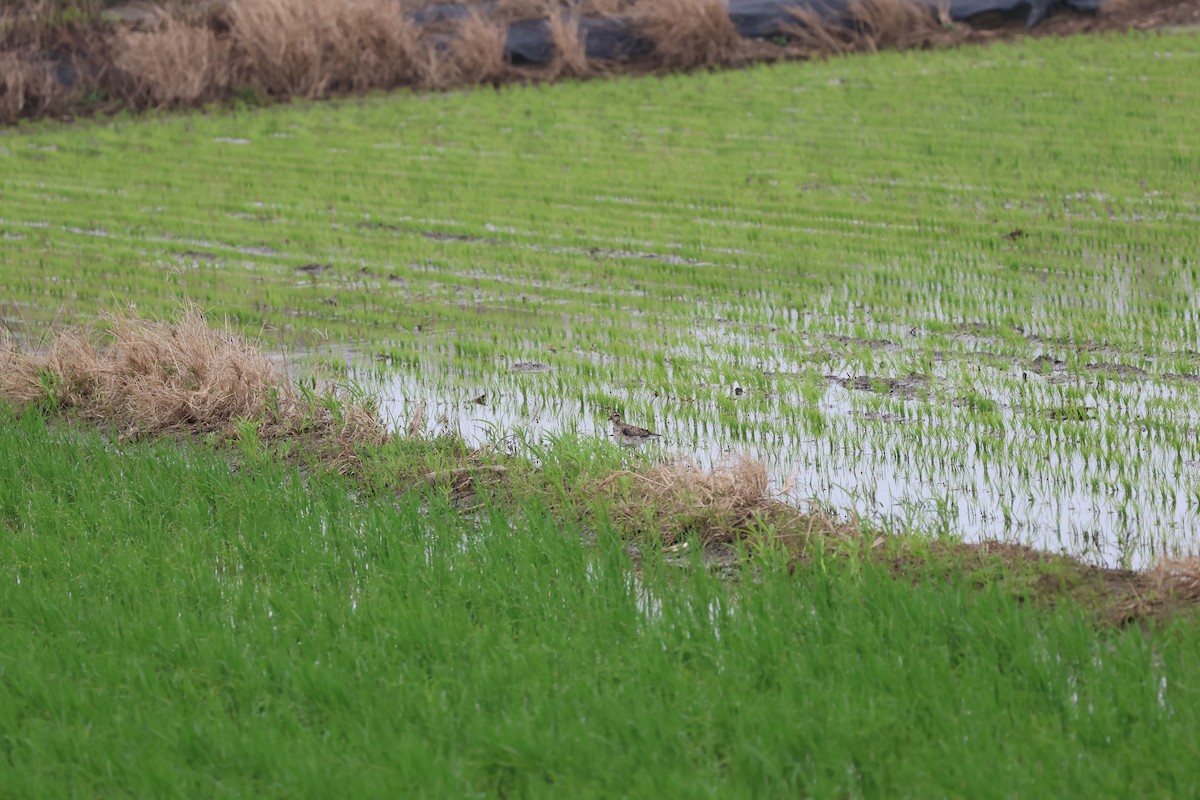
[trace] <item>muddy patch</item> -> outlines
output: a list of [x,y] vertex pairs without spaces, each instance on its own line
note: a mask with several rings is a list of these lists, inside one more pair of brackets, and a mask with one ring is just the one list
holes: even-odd
[[1100,362],[1101,363],[1088,364],[1085,368],[1093,372],[1103,372],[1117,375],[1119,378],[1127,380],[1149,380],[1152,376],[1147,372],[1139,368],[1122,364],[1117,364],[1106,362]]
[[418,233],[428,240],[439,242],[476,243],[498,246],[508,245],[508,243],[492,238],[472,236],[463,234],[456,234],[438,231],[423,230]]
[[647,260],[679,266],[719,266],[715,263],[671,254],[663,254],[621,249],[610,249],[598,247],[591,247],[584,250],[577,248],[546,248],[552,252],[577,253],[585,253],[596,260],[609,259],[632,259]]
[[1095,407],[1080,405],[1069,405],[1051,409],[1046,412],[1047,416],[1053,420],[1059,421],[1082,422],[1093,421],[1097,419],[1098,413]]
[[178,254],[179,258],[195,262],[202,261],[210,262],[218,260],[218,256],[210,252],[189,250]]
[[902,378],[882,378],[863,375],[851,377],[826,376],[830,381],[848,389],[865,392],[869,392],[904,399],[912,399],[920,396],[928,384],[928,379],[922,375],[914,373]]
[[332,268],[332,265],[327,263],[311,263],[295,267],[295,272],[316,276],[324,273]]
[[861,414],[862,419],[882,422],[886,424],[907,424],[910,420],[900,415],[884,412],[867,411]]
[[834,334],[826,335],[826,340],[856,348],[863,348],[880,349],[890,351],[897,351],[902,349],[901,345],[887,339],[879,338],[863,338]]
[[1200,596],[1200,578],[1195,561],[1162,561],[1153,569],[1142,571],[1094,566],[1065,555],[1035,549],[1026,545],[993,541],[973,543],[934,542],[925,552],[913,547],[903,547],[889,557],[893,575],[916,583],[954,573],[966,578],[978,588],[1002,584],[1020,604],[1052,607],[1068,600],[1092,610],[1100,623],[1118,626],[1141,624],[1193,611]]
[[517,362],[510,367],[510,371],[517,374],[540,374],[548,372],[552,369],[549,365],[537,362]]
[[1029,368],[1036,373],[1044,374],[1061,372],[1065,372],[1066,366],[1064,361],[1045,355],[1041,355],[1032,360]]
[[1170,381],[1186,383],[1196,385],[1200,385],[1200,375],[1194,374],[1184,374],[1168,372],[1163,374],[1161,378],[1166,381]]

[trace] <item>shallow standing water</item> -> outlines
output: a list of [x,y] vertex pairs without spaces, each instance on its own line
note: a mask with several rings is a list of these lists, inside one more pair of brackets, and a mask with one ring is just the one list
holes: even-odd
[[[382,401],[381,412],[400,431],[420,408],[427,433],[455,432],[474,447],[517,435],[534,442],[565,434],[608,439],[610,410],[632,404],[640,411],[627,417],[664,435],[645,449],[652,458],[686,458],[708,468],[733,453],[748,453],[767,464],[775,488],[787,488],[793,501],[814,500],[828,508],[899,530],[911,529],[960,536],[969,541],[1002,539],[1070,553],[1111,566],[1149,566],[1159,555],[1195,551],[1200,522],[1200,465],[1194,443],[1183,448],[1146,426],[1147,415],[1169,408],[1173,423],[1194,431],[1200,424],[1194,383],[1185,379],[1158,380],[1124,371],[1125,379],[1070,379],[1045,358],[999,368],[968,355],[936,362],[926,375],[880,366],[875,376],[829,373],[775,360],[766,383],[751,389],[733,383],[653,389],[618,380],[586,387],[583,400],[563,391],[552,366],[523,360],[468,378],[448,367],[439,371],[426,359],[419,373],[372,365],[351,370],[354,381]],[[958,396],[964,363],[979,394],[968,400]],[[602,406],[593,399],[599,395],[627,399]]]

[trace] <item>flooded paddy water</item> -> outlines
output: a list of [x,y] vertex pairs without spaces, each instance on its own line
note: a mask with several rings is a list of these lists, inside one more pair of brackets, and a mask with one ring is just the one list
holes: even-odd
[[[706,469],[732,454],[748,453],[767,464],[776,487],[798,502],[808,501],[888,527],[960,536],[969,541],[998,538],[1071,553],[1108,565],[1146,565],[1162,554],[1194,550],[1200,525],[1200,451],[1194,433],[1200,426],[1196,381],[1182,376],[1155,377],[1138,369],[1107,365],[1070,377],[1043,355],[1027,359],[994,359],[974,341],[972,350],[934,355],[924,373],[908,372],[904,350],[924,352],[915,337],[876,360],[874,375],[855,374],[855,364],[830,354],[830,339],[818,337],[808,355],[826,359],[816,370],[796,352],[797,362],[772,359],[753,388],[725,380],[716,349],[707,382],[646,381],[636,377],[640,365],[614,360],[592,381],[579,381],[570,366],[551,367],[536,361],[499,362],[489,371],[424,357],[419,372],[349,358],[351,380],[381,401],[381,412],[399,432],[417,415],[426,434],[455,433],[472,445],[538,443],[562,435],[609,438],[611,410],[634,408],[625,416],[664,435],[646,450],[651,459],[684,458]],[[575,353],[586,366],[600,359]]]

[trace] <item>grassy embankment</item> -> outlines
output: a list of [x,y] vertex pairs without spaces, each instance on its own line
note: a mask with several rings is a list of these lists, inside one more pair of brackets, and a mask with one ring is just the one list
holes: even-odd
[[600,524],[587,546],[579,529],[528,504],[463,516],[433,494],[364,500],[327,472],[301,476],[270,457],[231,473],[226,457],[208,450],[156,440],[117,447],[99,433],[51,426],[36,412],[0,423],[0,633],[2,784],[15,796],[80,794],[282,796],[398,792],[438,795],[704,796],[798,791],[815,796],[1061,794],[1183,796],[1198,788],[1191,731],[1198,725],[1195,618],[1124,630],[1099,627],[1074,604],[1031,612],[1001,588],[974,589],[960,580],[897,581],[876,562],[817,561],[790,575],[781,562],[762,561],[752,580],[731,584],[700,569],[678,570],[651,549],[635,571],[615,530]]

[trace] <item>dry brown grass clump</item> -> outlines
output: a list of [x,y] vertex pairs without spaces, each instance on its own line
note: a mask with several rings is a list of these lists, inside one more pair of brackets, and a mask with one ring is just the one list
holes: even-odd
[[662,66],[677,69],[688,69],[729,63],[740,50],[742,42],[729,16],[726,3],[722,0],[641,0],[631,8],[629,17],[639,35],[652,43],[655,60]]
[[210,330],[200,312],[189,309],[177,323],[154,322],[127,316],[110,317],[106,329],[111,342],[101,347],[88,332],[73,331],[55,337],[46,355],[24,354],[8,344],[3,352],[5,379],[0,387],[5,399],[19,409],[34,403],[48,403],[54,408],[72,410],[80,419],[110,423],[148,433],[189,429],[203,432],[223,429],[236,418],[285,418],[295,411],[295,395],[285,378],[274,364],[237,335]]
[[650,533],[669,545],[694,535],[706,546],[768,535],[772,541],[785,544],[793,553],[804,553],[812,536],[830,537],[841,536],[845,531],[835,521],[816,511],[804,511],[779,499],[770,489],[766,465],[747,456],[742,456],[706,472],[689,461],[680,461],[655,467],[643,472],[622,471],[609,476],[599,483],[598,490],[614,496],[617,521],[623,529]]
[[23,353],[7,338],[0,336],[0,399],[17,409],[18,411],[37,403],[46,396],[46,388],[43,384],[39,361]]
[[335,18],[331,11],[335,4],[306,3],[301,0],[239,0],[229,8],[233,35],[242,63],[240,72],[270,93],[281,96],[319,97],[326,92],[330,82],[328,59],[333,55],[326,41],[336,29]]
[[794,42],[803,48],[824,55],[852,52],[875,52],[886,49],[904,49],[934,42],[947,44],[968,34],[967,30],[950,25],[948,13],[943,8],[934,8],[914,0],[854,0],[849,7],[852,25],[846,26],[841,19],[829,19],[810,9],[796,9],[791,12],[797,19],[798,25],[789,27],[788,32]]
[[40,61],[33,55],[26,56],[13,52],[0,52],[0,123],[12,123],[23,117],[31,117],[53,112],[66,105],[67,93],[59,84],[50,66]]
[[493,18],[506,23],[519,20],[529,20],[545,18],[552,13],[557,4],[556,0],[497,0],[496,4],[492,13]]
[[241,78],[276,96],[324,97],[333,91],[357,91],[415,83],[427,72],[429,59],[416,26],[401,13],[401,5],[393,0],[334,0],[314,3],[309,0],[233,0],[227,11]]
[[942,9],[932,9],[927,5],[909,0],[856,0],[851,5],[851,13],[855,22],[856,31],[865,49],[874,52],[885,49],[902,49],[912,47],[933,37],[945,36],[949,13]]
[[[52,0],[0,0],[0,124],[8,124],[21,119],[67,114],[76,100],[87,95],[97,84],[107,53],[102,36],[75,23],[65,24],[61,10]],[[57,79],[60,74],[72,84],[69,88]]]
[[632,7],[637,0],[581,0],[574,5],[577,13],[582,16],[610,16],[623,13]]
[[56,336],[45,354],[24,353],[11,342],[0,342],[0,397],[19,412],[36,405],[71,414],[77,419],[118,428],[126,435],[217,432],[237,437],[239,423],[253,422],[256,437],[267,440],[288,436],[315,436],[340,470],[353,467],[355,447],[382,444],[387,432],[370,407],[331,396],[302,397],[276,363],[234,332],[211,329],[200,312],[190,308],[174,323],[151,321],[129,316],[108,317],[105,344],[97,344],[97,336],[80,330]]
[[396,4],[387,0],[355,0],[345,6],[345,13],[339,20],[342,67],[335,80],[338,90],[360,91],[370,88],[388,88],[403,85],[427,84],[432,73],[433,46],[421,40],[419,28],[400,13]]
[[555,51],[554,58],[548,68],[551,79],[561,77],[583,77],[593,71],[586,54],[585,34],[580,30],[578,18],[561,11],[551,14],[546,20]]
[[8,0],[0,4],[0,51],[11,51],[28,47],[42,47],[52,42],[53,22],[56,10],[51,0]]
[[136,95],[141,95],[153,107],[220,99],[227,91],[231,81],[231,48],[228,39],[220,38],[209,28],[186,24],[162,13],[159,29],[148,32],[121,31],[115,36],[114,55],[116,66],[130,77]]
[[1169,597],[1178,601],[1200,602],[1200,558],[1193,558],[1183,559],[1164,559],[1159,562],[1151,573],[1161,592]]
[[506,74],[505,48],[506,30],[501,24],[485,16],[477,10],[472,10],[457,23],[451,44],[440,60],[437,81],[441,88],[487,83],[500,80]]

